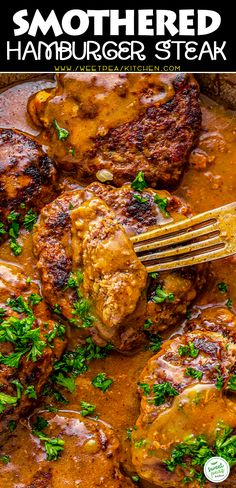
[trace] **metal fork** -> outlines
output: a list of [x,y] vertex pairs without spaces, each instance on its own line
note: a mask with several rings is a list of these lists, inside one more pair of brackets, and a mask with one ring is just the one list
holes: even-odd
[[177,222],[159,226],[147,232],[131,237],[135,251],[149,273],[164,270],[190,266],[226,257],[236,253],[236,202],[232,203]]

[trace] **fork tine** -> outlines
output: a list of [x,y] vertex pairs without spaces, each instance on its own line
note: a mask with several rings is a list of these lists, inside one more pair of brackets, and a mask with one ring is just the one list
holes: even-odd
[[200,241],[183,246],[173,247],[169,249],[166,249],[159,252],[157,249],[157,252],[149,254],[139,255],[139,259],[143,262],[147,261],[158,260],[162,258],[176,256],[183,254],[186,254],[193,251],[200,250],[200,251],[207,248],[214,246],[218,244],[224,244],[222,240],[219,236],[212,236],[214,237],[201,241]]
[[153,249],[165,247],[194,239],[194,238],[207,236],[209,234],[219,231],[217,221],[214,224],[197,229],[190,232],[175,235],[171,235],[159,240],[158,237],[150,242],[139,244],[134,243],[135,252],[141,252]]
[[236,209],[236,202],[232,203],[197,215],[188,219],[184,219],[178,222],[170,223],[165,226],[160,226],[144,233],[131,237],[131,240],[134,244],[148,240],[159,237],[168,236],[168,234],[173,234],[178,235],[180,231],[186,231],[190,228],[197,225],[206,228],[212,224],[216,223],[218,219],[222,218],[222,214],[231,214],[235,213]]
[[200,264],[205,262],[212,261],[229,256],[235,253],[235,251],[229,250],[226,252],[224,246],[223,248],[210,251],[210,253],[206,248],[205,253],[201,254],[197,254],[196,256],[189,256],[185,258],[169,260],[169,261],[158,262],[145,266],[148,273],[155,272],[164,271],[170,269],[175,269]]

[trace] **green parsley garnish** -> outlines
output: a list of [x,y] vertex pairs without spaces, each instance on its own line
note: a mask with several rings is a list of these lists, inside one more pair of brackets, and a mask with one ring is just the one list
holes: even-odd
[[81,410],[80,412],[83,417],[85,417],[93,414],[96,408],[95,405],[90,404],[84,401],[81,401],[80,404]]
[[16,425],[17,427],[16,421],[12,420],[11,419],[8,423],[8,428],[11,433],[16,429]]
[[34,431],[34,434],[38,436],[41,441],[44,442],[44,445],[47,456],[47,460],[49,461],[53,461],[57,460],[61,453],[64,449],[64,444],[65,444],[64,440],[63,440],[59,438],[52,438],[48,437],[41,432]]
[[46,427],[47,429],[48,423],[48,421],[42,417],[41,416],[37,416],[36,420],[33,425],[34,430],[37,431],[43,431]]
[[136,176],[132,183],[131,182],[131,187],[136,190],[140,192],[142,192],[143,189],[148,187],[148,185],[146,181],[145,182],[144,172],[140,171]]
[[69,131],[64,128],[61,128],[56,120],[57,119],[54,119],[53,124],[57,132],[58,140],[59,140],[63,141],[67,139],[69,135]]
[[158,285],[155,291],[155,295],[152,297],[152,301],[159,304],[165,302],[163,301],[167,301],[171,303],[174,301],[174,297],[175,298],[173,293],[167,293],[162,289],[161,285]]
[[147,319],[144,324],[143,326],[144,330],[146,330],[150,328],[151,326],[152,324],[153,326],[153,321],[151,319]]
[[138,483],[140,481],[140,477],[137,475],[133,475],[131,478],[133,482]]
[[232,299],[229,297],[226,301],[225,305],[226,303],[226,305],[229,309],[232,308],[233,302],[232,304]]
[[27,231],[32,231],[33,228],[36,222],[38,217],[37,213],[34,212],[33,209],[30,209],[26,214],[23,221],[23,225]]
[[[90,306],[89,301],[82,297],[77,298],[79,299],[74,303],[74,309],[72,310],[72,314],[77,316],[80,318],[81,322],[78,327],[87,328],[91,327],[95,319],[90,313]],[[70,319],[70,321],[73,325],[73,323],[77,323],[77,319]]]
[[170,216],[169,212],[166,210],[168,203],[168,199],[166,198],[162,198],[157,194],[155,194],[154,199],[154,201],[158,206],[163,215],[167,218],[171,217]]
[[0,413],[3,413],[9,404],[15,406],[18,400],[17,396],[11,396],[2,392],[0,392]]
[[5,231],[4,225],[1,221],[0,224],[0,236],[6,234],[6,229]]
[[73,378],[68,376],[66,376],[61,372],[60,371],[58,375],[53,375],[53,379],[56,383],[56,384],[65,388],[71,393],[73,393],[75,390],[75,382]]
[[26,397],[27,396],[31,399],[37,399],[37,396],[34,385],[29,385],[26,389],[24,393],[25,393]]
[[232,374],[229,380],[227,385],[227,389],[231,390],[232,391],[236,391],[236,374]]
[[70,148],[68,152],[74,157],[75,157],[75,151],[76,153],[75,148]]
[[183,345],[178,348],[178,352],[180,356],[185,356],[183,355],[189,356],[193,358],[195,358],[198,356],[199,352],[199,351],[194,345],[192,342],[189,342],[188,345]]
[[0,461],[4,462],[2,463],[4,464],[8,464],[10,461],[10,457],[7,455],[4,455],[0,456]]
[[134,441],[134,447],[139,449],[140,448],[145,446],[147,441],[145,439],[142,439]]
[[217,283],[219,284],[217,285],[220,292],[223,293],[227,293],[228,289],[228,284],[224,282],[219,282],[221,283]]
[[149,197],[142,197],[142,195],[138,194],[134,193],[136,194],[133,194],[133,196],[139,203],[144,204],[148,203],[149,201]]
[[61,315],[62,311],[61,313],[61,308],[59,304],[55,304],[53,310],[53,312],[59,315]]
[[20,382],[19,380],[15,379],[16,380],[12,380],[11,382],[16,388],[17,399],[19,400],[21,397],[22,392],[23,390],[23,386]]
[[83,275],[81,271],[79,270],[75,273],[70,273],[70,275],[68,279],[67,283],[64,289],[65,290],[69,288],[78,288],[78,287],[83,281]]
[[179,394],[177,390],[172,386],[170,382],[166,382],[162,383],[153,385],[152,391],[154,392],[153,403],[157,406],[159,406],[166,402],[167,399],[171,397],[177,396]]
[[99,374],[95,376],[92,380],[92,385],[96,388],[101,389],[103,392],[104,393],[106,392],[113,382],[113,381],[111,378],[107,377],[106,373],[99,373]]
[[191,367],[187,367],[185,371],[185,375],[188,376],[190,376],[195,379],[201,380],[203,376],[203,372],[200,371],[195,369],[196,368]]
[[10,248],[15,256],[17,256],[21,253],[22,249],[22,248],[21,244],[20,246],[17,240],[19,236],[19,225],[18,221],[20,216],[20,214],[14,211],[11,211],[7,218],[8,221],[11,225],[8,231],[8,232],[10,239]]
[[150,394],[150,385],[149,385],[146,383],[140,383],[139,386],[143,391],[144,395],[147,396]]
[[28,298],[28,303],[32,304],[30,305],[33,306],[34,306],[40,303],[43,299],[39,294],[35,293],[31,293],[29,297]]
[[157,272],[152,272],[151,274],[150,272],[150,277],[154,279],[158,279],[159,277],[159,273]]
[[181,466],[189,471],[189,476],[184,477],[182,481],[184,484],[197,480],[201,487],[205,479],[203,469],[205,462],[212,457],[217,456],[224,458],[228,462],[230,466],[234,466],[236,462],[236,435],[231,435],[233,430],[230,426],[220,425],[216,431],[215,443],[211,448],[207,443],[206,438],[202,435],[197,437],[191,436],[187,437],[184,441],[176,445],[172,451],[170,458],[165,463],[168,470],[174,472],[177,465]]

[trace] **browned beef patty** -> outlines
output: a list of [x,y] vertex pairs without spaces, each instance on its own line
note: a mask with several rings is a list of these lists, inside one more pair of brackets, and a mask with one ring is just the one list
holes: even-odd
[[[154,225],[160,225],[166,222],[183,218],[189,214],[189,208],[179,199],[163,191],[157,192],[148,188],[142,192],[142,197],[147,203],[139,203],[135,197],[137,193],[130,185],[125,185],[121,188],[117,189],[97,183],[91,185],[84,190],[75,190],[63,194],[42,210],[39,222],[34,232],[34,244],[43,286],[44,296],[52,308],[56,303],[60,306],[62,314],[69,320],[73,319],[74,302],[78,299],[76,290],[67,286],[68,280],[73,267],[74,259],[73,255],[76,245],[72,248],[71,214],[87,202],[91,201],[96,195],[107,204],[116,220],[124,229],[128,235],[133,235],[149,228]],[[133,310],[136,315],[135,324],[128,327],[126,321],[122,327],[120,323],[111,330],[118,332],[119,338],[114,344],[121,350],[130,349],[139,343],[144,337],[143,326],[148,319],[149,327],[149,333],[156,332],[172,326],[182,320],[188,306],[202,288],[206,280],[205,265],[181,270],[162,273],[150,276],[146,286],[145,299],[138,302],[142,306]],[[120,309],[124,304],[127,296],[127,308],[128,306],[128,296],[124,292],[124,279],[120,273],[117,280],[117,289],[122,295],[118,301]],[[163,214],[154,198],[157,194],[161,198],[167,198],[167,203],[168,216]],[[155,298],[157,288],[164,290],[167,298],[158,304]],[[91,245],[97,246],[94,240],[94,231],[91,226]],[[101,241],[105,238],[100,229],[96,238]],[[81,329],[81,333],[91,334],[92,329]],[[108,270],[104,265],[102,275],[107,276]],[[132,278],[130,273],[130,283],[137,288],[137,284],[132,283]],[[106,224],[104,220],[103,233],[106,233]],[[81,244],[78,240],[77,249],[81,250]],[[127,273],[131,272],[127,263]],[[104,246],[104,260],[106,255],[106,250]],[[117,245],[114,249],[119,253]],[[115,258],[119,261],[119,254]],[[142,283],[140,278],[140,292]],[[112,336],[111,343],[116,335]],[[96,272],[94,268],[94,277]],[[133,298],[135,294],[133,289]]]
[[[58,75],[58,86],[50,93],[41,91],[29,102],[29,111],[33,119],[44,127],[43,134],[44,141],[49,147],[49,155],[68,170],[70,168],[76,171],[79,179],[88,183],[98,177],[101,170],[109,170],[111,183],[117,186],[133,180],[138,171],[143,171],[150,186],[167,189],[178,184],[187,162],[190,151],[197,140],[201,124],[201,112],[199,102],[199,87],[191,74],[81,74],[71,73]],[[68,131],[63,133],[58,131],[58,127]]]
[[9,129],[0,129],[0,220],[5,223],[7,220],[7,216],[11,211],[15,211],[23,215],[31,208],[35,211],[39,210],[55,196],[54,190],[54,186],[56,178],[56,170],[54,165],[50,158],[44,153],[41,146],[32,138],[18,131]]

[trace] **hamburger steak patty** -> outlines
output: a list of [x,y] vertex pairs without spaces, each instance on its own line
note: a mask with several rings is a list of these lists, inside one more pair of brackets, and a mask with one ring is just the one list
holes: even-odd
[[[76,170],[78,179],[87,183],[93,181],[97,176],[100,181],[110,180],[116,186],[120,186],[125,182],[133,180],[138,171],[143,171],[150,186],[167,189],[177,185],[185,168],[191,148],[196,143],[201,124],[201,112],[199,102],[199,87],[193,76],[188,74],[113,74],[108,77],[103,74],[80,74],[72,73],[57,75],[58,86],[50,92],[38,92],[29,103],[29,111],[34,122],[43,126],[42,139],[49,147],[48,154],[67,170],[71,169]],[[101,170],[109,170],[108,176],[100,175]]]
[[[231,488],[235,473],[234,467],[235,461],[236,404],[235,393],[235,367],[236,345],[232,340],[235,336],[236,320],[232,313],[222,308],[215,308],[192,322],[193,329],[164,343],[160,351],[149,360],[140,377],[139,390],[141,397],[140,413],[132,437],[132,460],[139,475],[155,485],[165,488],[175,488],[187,483],[191,488],[210,487],[203,473],[203,467],[207,459],[217,455],[227,459],[231,467],[231,476],[220,485]],[[232,332],[228,339],[224,334],[228,329]],[[222,329],[218,326],[222,322]]]
[[40,210],[45,204],[52,200],[55,195],[54,190],[54,186],[56,178],[56,170],[54,164],[43,151],[42,148],[33,138],[18,131],[9,129],[0,129],[0,221],[7,224],[7,216],[11,211],[15,211],[23,216],[31,208],[36,211]]
[[[129,184],[117,189],[96,182],[85,189],[66,192],[43,209],[34,233],[34,246],[42,281],[44,295],[51,307],[60,306],[62,314],[70,320],[75,318],[74,304],[78,297],[78,290],[68,287],[70,273],[87,266],[85,257],[90,255],[89,246],[94,249],[93,253],[94,265],[87,273],[81,288],[92,287],[93,292],[87,295],[93,297],[96,307],[100,291],[96,283],[97,264],[101,275],[99,286],[106,284],[108,296],[105,300],[116,308],[116,315],[124,318],[115,322],[115,317],[111,316],[109,330],[114,332],[110,339],[118,349],[124,350],[132,348],[144,339],[143,330],[144,321],[148,320],[149,333],[160,331],[175,324],[183,318],[190,303],[205,284],[206,278],[205,265],[176,271],[160,273],[146,279],[140,267],[138,281],[128,262],[134,259],[135,267],[139,269],[138,264],[132,256],[133,251],[128,247],[120,247],[118,239],[114,236],[110,243],[113,254],[111,258],[106,250],[106,240],[107,224],[111,217],[116,228],[115,220],[129,236],[146,230],[152,226],[184,218],[191,211],[182,201],[166,192],[147,189],[141,193],[146,203],[139,203],[135,197],[137,193]],[[87,244],[83,244],[83,266],[75,264],[77,252],[81,258],[81,241],[72,239],[72,221],[76,212],[80,212],[80,225],[85,225],[86,214],[81,218],[81,211],[93,203],[95,196],[106,203],[106,213],[103,217],[104,222],[100,229],[89,220],[88,237],[91,233],[91,243],[87,238]],[[109,270],[113,272],[114,262],[119,263],[123,252],[129,252],[115,276],[117,298],[114,305],[114,297],[112,289],[108,282]],[[168,200],[167,209],[169,214],[162,212],[153,198],[157,195]],[[95,204],[97,211],[96,218],[102,218],[102,204]],[[107,342],[108,337],[98,325],[96,329]],[[94,333],[91,328],[83,328],[80,333],[87,334]],[[161,291],[166,294],[166,299],[160,299],[156,296]],[[102,246],[98,260],[98,244]],[[130,285],[129,296],[125,281]],[[103,307],[100,301],[100,320]],[[105,266],[104,257],[110,260]],[[125,315],[127,320],[122,325]],[[94,230],[97,236],[94,241]],[[89,274],[91,282],[87,281]]]
[[[64,441],[64,448],[55,463],[46,459],[45,445],[32,431],[37,420],[37,415],[31,417],[31,429],[21,429],[21,435],[8,442],[4,449],[5,455],[11,456],[12,470],[2,469],[2,486],[9,488],[15,486],[26,488],[74,488],[79,485],[83,488],[131,488],[135,486],[129,479],[123,475],[120,469],[120,449],[119,442],[111,428],[102,421],[84,417],[73,411],[59,411],[55,413],[38,412],[39,418],[43,419],[46,425],[43,432],[47,437]],[[29,461],[31,469],[29,471]]]

